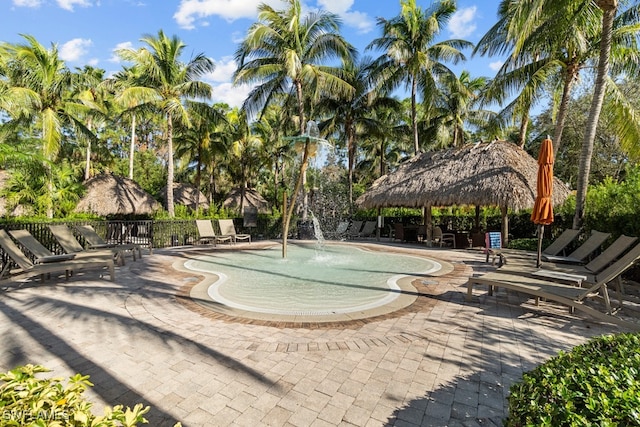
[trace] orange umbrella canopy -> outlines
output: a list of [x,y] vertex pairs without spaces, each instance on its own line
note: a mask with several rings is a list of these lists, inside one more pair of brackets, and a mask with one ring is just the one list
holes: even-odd
[[553,189],[553,165],[554,161],[553,154],[553,145],[551,139],[546,138],[543,142],[541,146],[538,158],[537,194],[531,216],[531,220],[536,224],[545,225],[549,225],[554,221],[552,197]]

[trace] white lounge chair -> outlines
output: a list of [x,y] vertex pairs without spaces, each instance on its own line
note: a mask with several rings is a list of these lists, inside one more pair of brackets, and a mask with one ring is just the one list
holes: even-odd
[[243,241],[247,241],[251,244],[251,235],[249,234],[236,233],[234,223],[232,219],[218,219],[219,228],[220,228],[221,235],[226,236],[231,236],[233,243],[237,242],[238,240]]
[[213,224],[211,220],[196,220],[196,225],[198,230],[199,236],[197,243],[213,243],[214,247],[219,242],[232,242],[232,237],[228,236],[220,235],[216,234],[213,228]]

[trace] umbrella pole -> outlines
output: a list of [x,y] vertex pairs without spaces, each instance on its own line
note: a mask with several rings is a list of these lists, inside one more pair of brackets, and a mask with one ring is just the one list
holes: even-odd
[[541,258],[542,244],[544,229],[544,225],[539,225],[538,228],[538,236],[537,255],[537,259],[536,268],[540,268],[541,264]]

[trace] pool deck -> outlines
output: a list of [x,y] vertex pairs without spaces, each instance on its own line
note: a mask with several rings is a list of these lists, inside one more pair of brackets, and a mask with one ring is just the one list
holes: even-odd
[[[416,245],[365,243],[374,249],[408,251],[444,262],[451,267],[437,275],[416,278],[412,283],[419,295],[414,303],[398,312],[328,324],[300,321],[275,321],[232,318],[233,313],[209,310],[190,301],[190,289],[204,279],[202,275],[172,267],[196,256],[229,247],[161,250],[118,268],[114,283],[88,271],[66,280],[31,283],[0,292],[0,371],[27,363],[40,364],[53,370],[52,376],[67,377],[78,372],[88,375],[95,386],[85,393],[98,413],[104,405],[145,403],[152,408],[146,416],[152,426],[170,426],[179,421],[185,426],[500,426],[506,414],[506,399],[510,385],[547,358],[598,335],[624,331],[618,326],[601,323],[548,302],[536,308],[531,299],[501,290],[491,297],[480,287],[474,291],[474,302],[465,303],[467,277],[492,269],[480,251],[427,248]],[[238,243],[232,250],[260,247],[266,243]]]

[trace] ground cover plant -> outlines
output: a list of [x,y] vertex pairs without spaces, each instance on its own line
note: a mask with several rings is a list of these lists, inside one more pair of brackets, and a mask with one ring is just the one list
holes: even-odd
[[513,385],[510,390],[509,402],[509,416],[504,424],[508,427],[535,426],[640,426],[640,333],[628,333],[597,337],[582,345],[575,347],[570,352],[563,352],[524,375],[522,381]]
[[92,404],[84,399],[82,395],[87,388],[93,386],[88,376],[77,374],[69,378],[67,384],[63,384],[61,378],[36,378],[37,374],[49,372],[44,366],[31,364],[18,367],[0,376],[0,415],[0,426],[29,426],[38,427],[42,426],[113,427],[117,426],[128,427],[134,427],[141,423],[148,423],[144,416],[151,408],[138,403],[133,409],[118,404],[112,408],[105,408],[104,415],[96,416],[91,412]]

